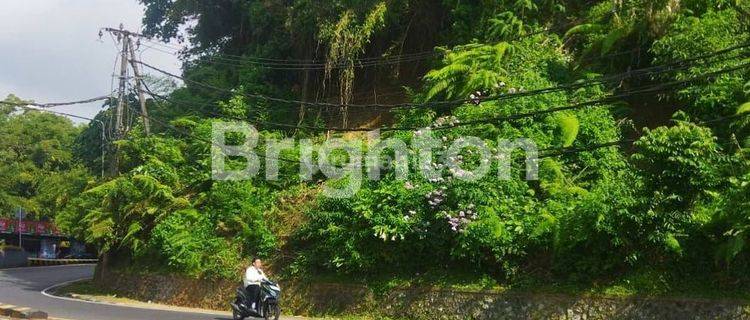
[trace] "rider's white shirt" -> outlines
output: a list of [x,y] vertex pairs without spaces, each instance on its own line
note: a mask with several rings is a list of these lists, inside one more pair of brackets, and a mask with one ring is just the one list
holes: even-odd
[[249,285],[258,285],[260,284],[262,280],[267,280],[267,278],[263,272],[263,271],[258,269],[253,266],[251,266],[246,269],[246,271],[244,279],[244,286],[246,287]]

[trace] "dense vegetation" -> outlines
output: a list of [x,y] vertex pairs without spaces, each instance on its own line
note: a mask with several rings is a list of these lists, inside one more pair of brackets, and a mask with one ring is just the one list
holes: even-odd
[[[31,211],[54,217],[62,229],[97,246],[113,263],[198,276],[236,278],[246,258],[255,254],[271,259],[277,273],[298,277],[333,273],[367,279],[438,275],[458,270],[469,278],[513,285],[529,281],[585,283],[613,282],[639,274],[658,274],[650,283],[676,283],[691,276],[709,280],[725,290],[749,285],[750,251],[750,162],[746,156],[750,143],[750,71],[742,66],[750,61],[745,45],[750,41],[750,4],[740,0],[668,0],[571,1],[559,0],[475,1],[368,0],[330,1],[258,1],[140,0],[145,6],[145,33],[161,39],[184,38],[190,45],[183,53],[185,86],[165,90],[169,98],[149,101],[156,133],[146,137],[137,129],[116,143],[120,151],[118,176],[84,185],[97,170],[95,127],[86,128],[79,136],[76,155],[93,173],[82,172],[65,152],[79,131],[55,117],[30,113],[3,116],[3,130],[13,130],[4,123],[27,121],[62,129],[32,130],[56,136],[54,143],[35,135],[13,159],[4,155],[14,149],[3,142],[2,173],[24,171],[12,180],[3,179],[1,206],[32,202]],[[524,180],[522,155],[516,153],[510,181],[492,175],[472,183],[456,179],[427,179],[415,173],[415,160],[406,183],[389,170],[380,181],[365,181],[355,197],[340,200],[319,195],[326,182],[320,173],[312,182],[300,181],[298,165],[283,163],[279,180],[211,181],[209,138],[213,120],[246,120],[261,129],[261,136],[309,138],[319,143],[329,135],[353,140],[363,135],[327,133],[319,128],[383,125],[418,127],[458,122],[477,122],[436,133],[447,141],[476,135],[496,149],[498,138],[531,138],[544,150],[575,150],[540,159],[539,180]],[[562,90],[473,103],[441,104],[435,102],[465,99],[479,91],[486,98],[559,86],[570,85]],[[480,121],[598,100],[597,104],[508,121]],[[391,110],[354,107],[362,104],[412,102],[432,107]],[[397,131],[385,135],[410,142],[415,132]],[[636,142],[597,148],[589,147],[630,138]],[[298,159],[299,149],[281,152],[287,159]],[[259,95],[306,101],[310,103],[264,99]],[[28,185],[52,185],[60,189],[29,189]],[[182,26],[189,22],[188,34],[179,34]],[[467,162],[477,160],[466,150]],[[203,84],[232,90],[214,90]],[[64,185],[46,179],[66,180]]]
[[[7,105],[0,105],[0,112],[0,187],[0,209],[2,213],[11,214],[22,208],[30,214],[29,218],[44,219],[53,219],[67,204],[69,200],[86,187],[90,177],[89,171],[74,158],[73,148],[76,137],[81,133],[81,129],[65,118],[35,111],[21,112],[14,112],[14,108]],[[4,101],[10,103],[18,103],[22,101],[11,94]]]

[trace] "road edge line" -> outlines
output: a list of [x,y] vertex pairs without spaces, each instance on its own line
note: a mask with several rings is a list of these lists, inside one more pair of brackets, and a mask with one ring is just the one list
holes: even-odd
[[47,291],[76,282],[92,279],[91,276],[79,279],[71,280],[52,285],[42,290],[40,293],[45,296],[51,298],[69,301],[112,306],[119,307],[136,308],[136,309],[161,311],[183,313],[193,313],[211,315],[218,315],[222,316],[231,315],[229,312],[215,311],[216,312],[209,311],[205,311],[201,309],[189,310],[174,310],[162,308],[155,306],[142,306],[120,303],[116,303],[101,301],[91,301],[83,299],[79,299],[70,297],[65,297],[52,294]]

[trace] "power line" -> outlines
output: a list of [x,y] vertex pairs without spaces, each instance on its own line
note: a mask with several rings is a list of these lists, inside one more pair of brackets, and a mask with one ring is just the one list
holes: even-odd
[[[270,66],[274,65],[291,67],[291,66],[314,67],[326,67],[327,63],[321,60],[297,59],[282,59],[259,57],[255,57],[244,55],[234,55],[223,53],[218,57],[210,57],[225,60],[240,62],[255,62],[264,63]],[[396,55],[388,57],[371,57],[359,58],[352,61],[355,66],[368,65],[375,63],[405,59],[411,59],[417,57],[421,59],[431,58],[434,56],[443,55],[444,52],[433,50]],[[505,40],[505,42],[512,42],[531,37],[540,34],[551,31],[555,29],[573,25],[576,22],[572,22],[559,27],[552,27],[544,28],[528,34],[521,35]],[[147,39],[149,43],[176,50],[182,50],[185,48],[179,48],[155,41]],[[176,52],[164,52],[171,54],[176,55]],[[198,58],[207,58],[204,56]]]
[[[111,99],[109,96],[100,96],[98,97],[81,100],[66,102],[53,102],[47,103],[25,102],[14,102],[0,101],[0,104],[22,107],[25,106],[35,106],[41,108],[49,108],[63,106],[73,105],[80,104],[84,104],[98,101]],[[87,120],[92,120],[90,119],[84,119]]]
[[581,147],[552,148],[541,150],[542,151],[546,151],[550,152],[538,156],[539,159],[562,156],[563,155],[572,154],[595,150],[608,147],[617,146],[621,146],[625,144],[631,144],[637,140],[634,139],[625,139],[621,140],[589,145]]
[[[540,159],[561,156],[563,155],[591,151],[602,148],[616,146],[636,141],[634,140],[620,140],[616,141],[608,142],[581,147],[550,148],[542,149],[543,152],[548,152],[537,157]],[[221,148],[225,147],[217,144],[210,140],[200,137],[189,131],[183,130],[162,120],[157,119],[152,116],[148,116],[150,120],[163,126],[179,134],[189,136],[197,140]],[[264,154],[255,153],[259,158],[268,159],[297,164],[301,164],[300,160],[294,160],[282,157],[269,157]],[[339,168],[335,166],[327,166],[333,168]],[[135,113],[140,111],[133,109]],[[315,164],[319,167],[320,167],[320,164]]]
[[[468,125],[487,124],[517,120],[525,118],[532,118],[558,112],[579,109],[587,107],[591,107],[620,100],[637,95],[656,93],[670,89],[675,86],[687,84],[697,81],[723,74],[750,67],[750,63],[746,63],[730,68],[726,68],[692,77],[688,79],[672,81],[653,86],[646,86],[629,90],[619,94],[599,99],[591,100],[570,105],[554,107],[553,108],[484,119],[471,121],[466,121],[444,126],[433,127],[432,130],[444,130]],[[385,131],[407,131],[418,130],[424,127],[393,127],[359,128],[320,127],[286,124],[259,120],[255,120],[254,124],[265,125],[275,127],[299,129],[323,131],[354,132],[364,132],[376,130]],[[155,93],[146,88],[146,91],[153,97],[172,103],[176,103],[174,100]],[[213,116],[226,117],[226,115],[216,114],[214,112]],[[254,122],[247,119],[243,119],[235,118],[235,120],[247,121]]]
[[[195,61],[209,61],[219,65],[229,66],[250,65],[265,69],[280,70],[323,70],[329,68],[334,69],[347,68],[350,64],[342,63],[337,64],[317,63],[295,63],[273,62],[258,61],[253,58],[244,58],[241,56],[235,56],[238,58],[226,58],[219,56],[204,55],[196,57]],[[422,60],[439,55],[444,55],[451,50],[444,50],[444,51],[397,55],[397,56],[388,56],[380,58],[375,58],[371,61],[367,61],[366,58],[358,59],[352,62],[351,66],[358,68],[389,65]],[[640,48],[628,50],[599,56],[582,60],[582,62],[597,60],[629,54],[640,51]],[[168,51],[148,45],[143,46],[166,54],[178,56],[180,53]]]
[[[245,55],[234,55],[222,53],[218,56],[212,56],[209,58],[235,62],[247,62],[263,64],[271,66],[292,66],[309,67],[326,66],[325,60],[307,59],[284,59],[256,57]],[[383,61],[389,61],[407,58],[421,57],[426,58],[432,56],[442,55],[442,53],[437,51],[426,51],[402,54],[392,56],[374,57],[369,57],[359,58],[354,60],[354,64],[369,63]],[[173,52],[147,45],[145,46],[171,55],[179,55],[179,50],[185,50],[185,48],[179,48],[167,45],[156,41],[148,40],[149,43],[155,45],[174,50],[178,50],[178,52]],[[209,56],[197,56],[197,58],[206,58]]]
[[[573,153],[577,153],[594,150],[602,148],[616,146],[634,142],[636,140],[629,139],[625,140],[621,140],[580,147],[554,148],[545,149],[542,151],[549,152],[538,157],[540,158],[546,158],[559,156]],[[188,134],[196,138],[194,134],[180,130],[180,129],[159,120],[154,120],[174,130],[176,130],[184,134]],[[282,158],[278,158],[277,160],[295,163],[298,161]],[[517,118],[525,115],[514,115],[513,118]],[[742,67],[746,67],[750,64],[746,64]],[[706,121],[702,123],[713,122],[711,121]],[[263,158],[268,158],[264,155],[262,155]],[[708,74],[717,74],[716,72]],[[448,128],[439,128],[443,130]],[[741,114],[745,116],[749,114]],[[654,91],[651,89],[647,91]],[[737,69],[735,68],[728,68],[731,69]],[[208,140],[202,139],[204,141]]]
[[[626,71],[622,73],[596,79],[581,81],[575,81],[570,83],[544,88],[526,91],[521,91],[514,93],[505,94],[494,97],[483,98],[480,102],[490,101],[505,100],[538,95],[553,92],[580,88],[588,86],[603,84],[612,81],[618,82],[631,77],[638,77],[651,76],[663,73],[667,73],[681,70],[691,68],[691,65],[684,65],[669,69],[665,69],[678,63],[711,57],[709,55],[705,55],[678,62],[667,64]],[[746,57],[748,54],[738,54],[730,57],[725,57],[713,62],[719,62],[731,59]],[[445,101],[449,103],[456,102],[469,102],[462,99],[463,100]],[[435,103],[442,103],[440,102],[434,102],[432,103],[426,103],[425,106],[430,106]],[[720,51],[713,54],[725,52]],[[330,106],[341,106],[337,104]]]
[[708,124],[712,123],[719,122],[741,118],[748,116],[750,116],[750,112],[744,112],[742,113],[735,114],[733,115],[725,116],[699,122],[699,124]]
[[[207,61],[218,65],[231,66],[249,65],[264,69],[275,70],[301,71],[314,70],[339,69],[347,68],[351,65],[347,63],[328,64],[326,63],[289,63],[271,62],[255,61],[251,59],[229,58],[225,58],[218,56],[213,56],[206,55],[196,57],[195,61]],[[379,60],[367,61],[357,60],[351,63],[352,67],[359,68],[383,66],[423,60],[427,57],[432,57],[436,54],[428,55],[404,55],[397,57],[385,57]],[[157,47],[147,45],[143,45],[144,47],[167,54],[174,55],[178,55],[177,53],[164,50]]]
[[[540,150],[544,153],[536,158],[540,159],[549,158],[591,151],[609,147],[620,146],[633,143],[638,140],[632,139],[624,139],[619,140],[577,147],[548,148]],[[190,136],[200,141],[216,146],[212,141],[199,137],[191,132],[183,130],[161,120],[149,117],[153,121],[163,125],[168,128],[178,133]],[[260,158],[267,159],[278,160],[284,162],[299,164],[301,162],[281,157],[271,157],[261,154],[257,154]],[[750,113],[745,113],[723,118],[727,119],[731,118],[748,116]],[[724,119],[715,119],[698,123],[703,124]]]
[[[14,106],[12,107],[17,107],[29,110],[31,110],[50,113],[65,116],[79,119],[83,120],[94,121],[95,119],[63,112],[45,109],[49,107],[43,107],[43,104],[27,103],[14,103],[10,102],[0,101],[0,104]],[[74,103],[67,103],[63,105],[69,105]]]
[[[179,134],[189,136],[199,141],[204,142],[222,149],[224,148],[224,146],[215,144],[213,141],[200,137],[189,131],[183,130],[165,121],[160,120],[154,117],[141,114],[141,116],[146,117],[152,121],[161,125]],[[265,159],[272,159],[290,163],[299,163],[299,161],[288,159],[282,157],[274,158],[270,158],[264,155],[260,154],[255,154],[259,157]],[[139,110],[133,110],[134,112],[139,113]]]
[[[539,156],[538,158],[543,158],[554,157],[572,153],[576,153],[614,146],[620,146],[626,144],[631,144],[635,143],[638,139],[624,139],[615,141],[581,147],[573,147],[563,148],[556,150],[558,152],[553,152]],[[745,113],[737,114],[698,122],[695,124],[702,125],[717,122],[740,118],[750,116],[750,113]],[[550,149],[546,149],[541,151],[553,151],[554,148]]]
[[[677,61],[667,64],[628,71],[623,73],[592,80],[575,82],[562,85],[528,91],[495,95],[482,98],[481,101],[490,101],[510,99],[514,98],[574,89],[601,84],[607,81],[617,81],[636,76],[646,76],[655,73],[657,69],[673,66],[678,66],[677,69],[682,69],[692,67],[684,64],[688,63],[711,58],[736,50],[750,47],[750,43],[744,44],[730,47],[707,54]],[[458,99],[454,100],[417,103],[379,104],[351,104],[345,105],[348,107],[373,109],[374,108],[421,108],[437,106],[454,105],[472,102],[472,99]],[[244,96],[257,99],[288,104],[311,106],[320,107],[342,107],[342,104],[319,102],[313,102],[273,97],[260,94],[245,93]],[[206,88],[213,90],[230,94],[238,94],[235,91],[215,86],[183,77],[169,72],[141,61],[136,62],[148,68],[174,78]],[[738,55],[730,58],[743,57],[745,55]],[[670,72],[670,70],[658,72]]]

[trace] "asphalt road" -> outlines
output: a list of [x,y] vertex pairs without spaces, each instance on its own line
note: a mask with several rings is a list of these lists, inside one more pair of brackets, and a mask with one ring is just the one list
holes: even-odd
[[45,311],[52,317],[56,317],[77,320],[216,320],[232,319],[224,315],[216,315],[170,311],[153,310],[127,307],[97,304],[59,299],[43,295],[41,291],[49,287],[63,282],[85,278],[93,276],[94,265],[85,265],[83,266],[58,266],[6,269],[0,270],[0,302]]

